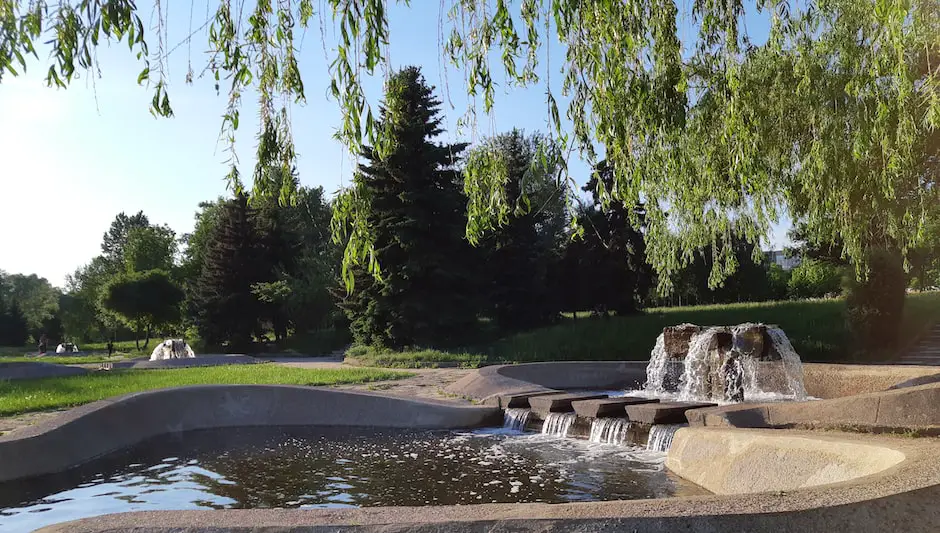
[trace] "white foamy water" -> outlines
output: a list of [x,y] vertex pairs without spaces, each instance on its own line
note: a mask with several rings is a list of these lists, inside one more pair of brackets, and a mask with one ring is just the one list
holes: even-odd
[[622,445],[628,443],[628,432],[631,427],[631,423],[627,420],[623,418],[595,418],[592,423],[591,431],[589,441],[595,443]]
[[[670,360],[666,352],[664,334],[659,336],[652,351],[647,368],[647,380],[642,390],[625,392],[629,395],[680,401],[706,401],[721,404],[735,403],[733,392],[737,383],[745,401],[799,401],[813,399],[806,394],[800,357],[783,331],[776,327],[768,327],[766,339],[781,359],[772,361],[760,360],[761,354],[745,353],[744,332],[760,324],[743,324],[729,328],[732,335],[732,354],[735,359],[728,360],[728,353],[722,353],[719,349],[716,337],[723,328],[707,328],[691,337],[687,354],[682,361]],[[718,390],[719,384],[728,383],[728,390]],[[676,374],[681,371],[676,385]]]
[[541,434],[565,437],[576,418],[575,413],[549,413],[544,420],[541,432]]
[[684,424],[678,424],[674,425],[654,425],[651,427],[647,444],[647,450],[658,452],[668,452],[670,448],[677,430],[683,427],[688,427]]
[[524,431],[530,415],[531,409],[514,408],[504,410],[504,428],[515,431]]

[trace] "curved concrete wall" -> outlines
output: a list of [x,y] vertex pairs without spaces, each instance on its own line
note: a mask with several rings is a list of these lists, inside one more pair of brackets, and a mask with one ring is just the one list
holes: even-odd
[[805,388],[810,396],[823,399],[837,398],[887,390],[908,381],[940,374],[940,368],[927,366],[895,365],[860,365],[838,364],[804,363],[803,367]]
[[701,428],[684,428],[677,431],[667,457],[666,466],[675,473],[717,494],[739,494],[770,491],[786,491],[848,481],[882,472],[904,461],[905,453],[884,446],[822,436],[792,435],[751,430],[725,430]]
[[639,388],[646,380],[646,370],[647,362],[621,361],[579,361],[575,362],[544,362],[507,365],[497,365],[484,367],[447,387],[448,392],[473,398],[486,399],[500,394],[530,392],[545,389],[618,389]]
[[73,409],[52,420],[0,438],[0,482],[60,471],[158,435],[192,430],[225,427],[310,425],[429,429],[466,428],[500,424],[503,418],[499,409],[443,402],[423,401],[364,393],[294,386],[260,385],[207,385],[165,389],[131,394],[97,402]]
[[906,431],[913,430],[930,435],[940,433],[940,383],[931,384],[834,399],[796,403],[790,402],[730,405],[691,411],[688,415],[691,426],[754,428],[777,428],[800,427],[827,429],[864,429],[870,431]]

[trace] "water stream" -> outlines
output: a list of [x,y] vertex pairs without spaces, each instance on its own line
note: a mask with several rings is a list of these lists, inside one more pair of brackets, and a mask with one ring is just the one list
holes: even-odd
[[541,432],[542,434],[562,437],[566,437],[569,430],[576,418],[575,413],[549,413],[544,420]]
[[589,440],[595,443],[621,445],[629,443],[628,441],[629,435],[628,431],[632,427],[630,422],[624,418],[597,418],[592,421],[592,425]]
[[647,450],[666,453],[670,448],[677,430],[683,427],[687,427],[687,424],[677,424],[673,425],[653,425],[650,430],[648,441],[646,446]]
[[524,431],[526,427],[531,411],[530,409],[514,408],[504,410],[504,428],[514,431]]

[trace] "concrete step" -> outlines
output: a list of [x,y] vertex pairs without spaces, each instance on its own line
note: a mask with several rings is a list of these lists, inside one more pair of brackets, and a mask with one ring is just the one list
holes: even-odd
[[659,399],[626,396],[613,398],[582,400],[573,401],[571,405],[575,412],[578,416],[591,418],[612,417],[625,417],[625,407],[629,405],[636,405],[650,403],[658,403]]
[[546,414],[550,412],[568,412],[572,411],[572,402],[579,400],[599,399],[608,397],[608,394],[598,394],[586,393],[580,394],[577,393],[573,394],[557,394],[529,397],[529,404],[531,409],[541,414]]
[[711,407],[718,405],[713,403],[683,402],[660,402],[647,404],[631,405],[626,406],[625,410],[630,421],[639,423],[650,424],[679,424],[688,422],[685,413],[687,410]]
[[499,402],[499,407],[504,409],[513,408],[529,408],[530,406],[529,400],[533,397],[540,396],[560,394],[565,394],[565,391],[546,391],[537,391],[521,393],[502,395],[498,396]]

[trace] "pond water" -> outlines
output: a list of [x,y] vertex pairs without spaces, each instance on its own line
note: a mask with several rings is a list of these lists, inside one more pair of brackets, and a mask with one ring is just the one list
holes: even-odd
[[384,432],[323,428],[244,428],[193,432],[160,437],[67,472],[0,485],[0,532],[27,531],[50,524],[108,513],[149,510],[252,508],[327,508],[381,506],[461,505],[482,503],[567,502],[654,498],[705,493],[665,472],[662,454],[631,448],[501,430],[483,430],[468,432]]

